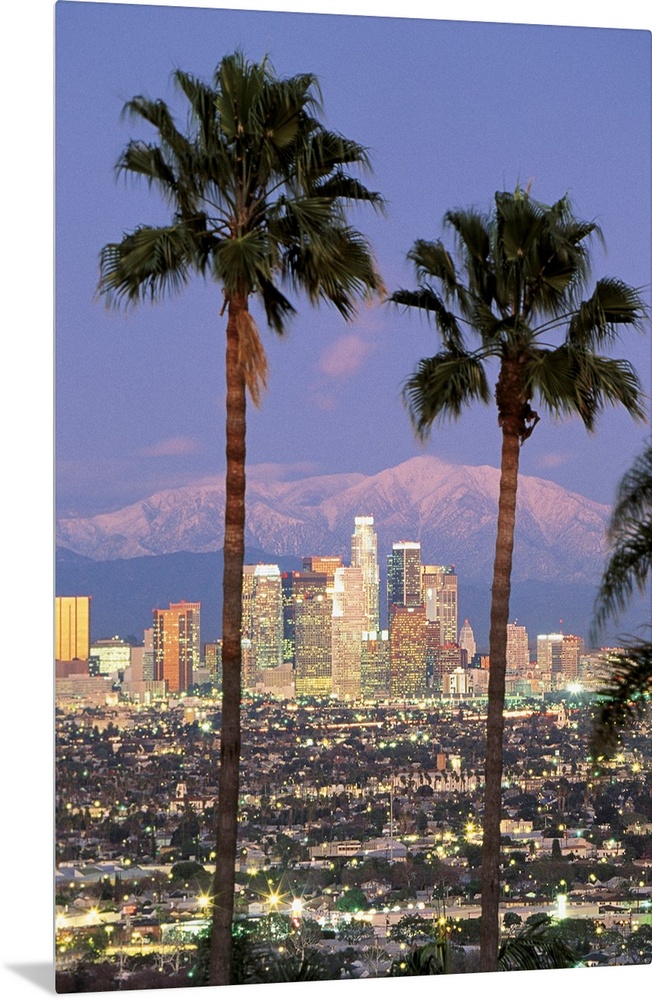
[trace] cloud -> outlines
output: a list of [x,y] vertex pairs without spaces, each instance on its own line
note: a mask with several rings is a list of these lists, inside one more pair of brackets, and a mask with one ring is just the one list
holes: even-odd
[[153,458],[165,458],[193,454],[199,452],[199,444],[195,439],[179,436],[166,439],[146,448],[141,451],[142,456]]
[[362,365],[373,349],[373,345],[364,340],[356,334],[350,334],[341,337],[330,345],[323,351],[318,364],[318,368],[321,373],[331,378],[337,379],[347,377],[355,373]]
[[540,469],[552,469],[567,464],[572,456],[568,453],[548,452],[538,457],[536,464]]

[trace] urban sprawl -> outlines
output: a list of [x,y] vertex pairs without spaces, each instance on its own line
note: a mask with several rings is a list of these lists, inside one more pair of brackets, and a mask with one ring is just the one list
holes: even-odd
[[[439,927],[447,936],[452,972],[477,970],[488,657],[477,650],[471,622],[458,623],[458,580],[454,566],[424,564],[419,542],[397,540],[387,558],[386,604],[381,615],[380,574],[372,515],[355,517],[349,566],[340,556],[307,556],[300,571],[283,572],[274,564],[244,566],[242,639],[243,725],[236,917],[259,940],[279,939],[279,962],[293,932],[295,955],[314,954],[335,978],[385,975]],[[182,600],[155,611],[141,643],[119,637],[91,640],[91,596],[56,597],[56,906],[58,990],[152,985],[147,976],[164,973],[170,985],[184,985],[197,971],[202,931],[208,928],[220,725],[221,642],[200,642],[200,603]],[[582,637],[558,633],[529,638],[525,624],[508,625],[502,838],[501,931],[506,936],[542,912],[564,921],[584,965],[641,963],[652,961],[652,803],[650,726],[644,720],[627,736],[619,753],[597,770],[588,754],[593,699],[614,649],[587,650]]]

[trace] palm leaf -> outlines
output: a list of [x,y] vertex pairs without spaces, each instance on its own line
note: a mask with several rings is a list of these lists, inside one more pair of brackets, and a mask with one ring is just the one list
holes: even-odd
[[615,341],[621,326],[640,327],[646,313],[644,304],[637,290],[632,288],[619,279],[605,278],[598,281],[590,298],[580,304],[570,322],[568,330],[568,340],[571,344],[586,348],[598,348]]
[[433,423],[439,419],[458,418],[465,407],[477,400],[487,403],[490,398],[490,391],[482,360],[476,356],[467,354],[458,354],[452,351],[443,351],[433,357],[421,360],[417,368],[404,384],[403,397],[408,409],[413,426],[418,436],[423,439],[427,436]]
[[606,665],[608,673],[599,692],[590,747],[592,756],[598,763],[612,755],[618,744],[620,732],[631,724],[638,722],[644,717],[652,699],[652,641],[639,641],[632,642],[624,653],[611,655]]

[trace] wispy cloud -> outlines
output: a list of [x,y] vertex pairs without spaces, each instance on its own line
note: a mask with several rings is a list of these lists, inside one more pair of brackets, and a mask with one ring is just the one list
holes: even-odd
[[258,481],[262,480],[285,481],[315,474],[320,470],[316,462],[307,462],[285,463],[259,463],[248,466],[247,473],[249,479]]
[[330,378],[336,379],[345,378],[355,373],[362,365],[373,349],[373,345],[357,334],[353,333],[341,337],[330,345],[323,351],[319,361],[318,368],[320,372]]
[[551,469],[559,467],[568,463],[572,456],[570,453],[554,452],[547,452],[537,458],[536,465],[542,469]]
[[157,458],[166,458],[193,454],[199,452],[199,443],[194,439],[186,437],[178,436],[169,438],[154,444],[148,448],[142,449],[141,454],[144,457]]

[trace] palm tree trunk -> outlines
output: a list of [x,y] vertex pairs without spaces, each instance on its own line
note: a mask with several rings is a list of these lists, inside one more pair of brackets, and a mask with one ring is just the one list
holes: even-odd
[[[522,395],[519,391],[517,370],[504,363],[497,389],[497,397],[502,428],[501,476],[499,489],[497,534],[493,576],[490,624],[490,671],[489,675],[482,862],[482,915],[480,935],[480,972],[496,972],[499,945],[500,844],[501,798],[507,633],[511,580],[520,443]],[[510,416],[505,416],[505,406],[500,404],[506,396],[509,401]]]
[[238,820],[239,768],[241,741],[241,657],[242,579],[244,556],[246,426],[246,403],[245,380],[239,357],[238,314],[246,309],[245,298],[232,298],[229,303],[226,342],[226,474],[223,589],[222,643],[223,678],[218,801],[216,827],[216,865],[212,894],[213,916],[210,953],[209,985],[229,985],[231,976],[232,924],[233,917]]

